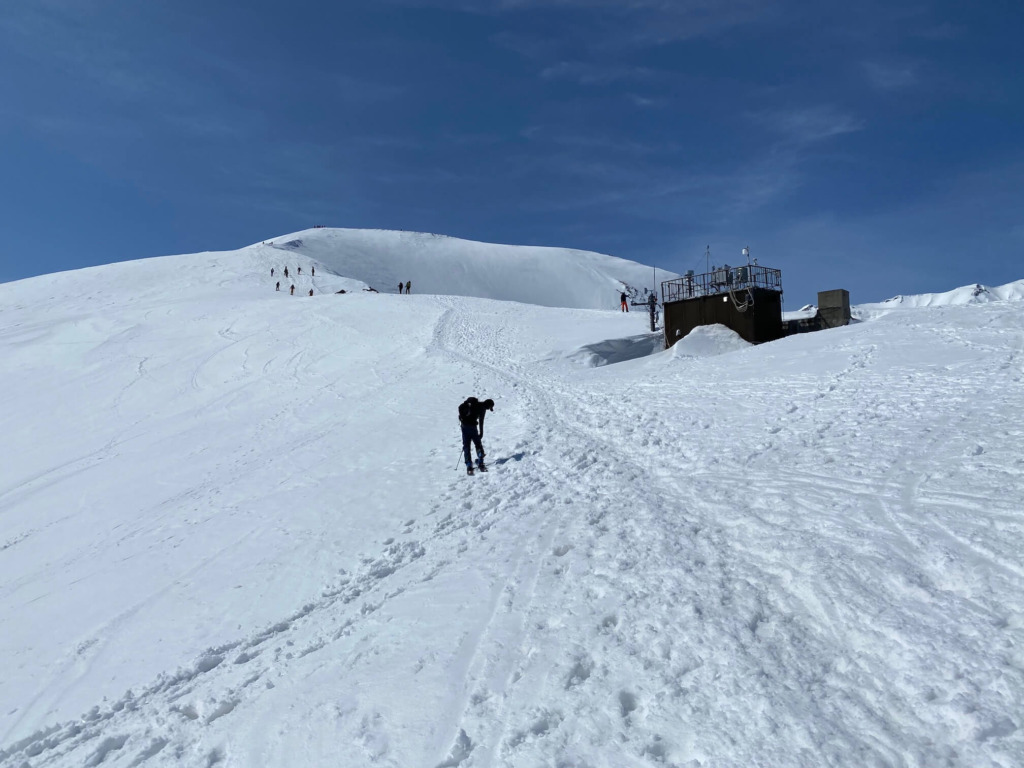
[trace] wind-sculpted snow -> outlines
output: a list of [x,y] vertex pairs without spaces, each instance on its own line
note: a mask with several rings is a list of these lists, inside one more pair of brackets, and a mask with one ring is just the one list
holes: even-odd
[[615,364],[648,357],[664,348],[664,333],[656,332],[622,338],[608,339],[585,345],[566,354],[557,356],[577,364],[592,367]]
[[[897,312],[851,326],[750,348],[721,329],[704,329],[678,352],[629,355],[645,336],[646,314],[552,308],[446,295],[383,295],[361,290],[362,277],[302,274],[314,298],[266,290],[277,244],[238,252],[154,260],[0,286],[0,345],[6,400],[0,476],[0,761],[1,766],[532,766],[1007,766],[1024,764],[1024,426],[1024,303],[1002,302]],[[470,393],[497,401],[484,426],[490,473],[467,478],[460,467],[455,406]],[[601,366],[580,365],[583,353],[605,357]]]

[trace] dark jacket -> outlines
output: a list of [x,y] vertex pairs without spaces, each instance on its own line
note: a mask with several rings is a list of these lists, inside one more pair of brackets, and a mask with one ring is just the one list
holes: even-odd
[[470,397],[460,405],[458,410],[460,424],[467,426],[477,426],[482,435],[485,416],[488,410],[493,408],[493,400],[480,401],[474,397]]
[[469,398],[460,405],[458,410],[460,423],[464,425],[471,425],[476,426],[483,420],[486,409],[475,397]]

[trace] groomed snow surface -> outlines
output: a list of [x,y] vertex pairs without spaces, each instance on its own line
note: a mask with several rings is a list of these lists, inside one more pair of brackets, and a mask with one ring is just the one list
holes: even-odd
[[[644,312],[619,313],[616,279],[640,286],[646,268],[562,250],[516,266],[517,251],[490,250],[487,263],[468,252],[416,251],[414,236],[317,230],[237,251],[126,263],[0,285],[0,356],[4,395],[0,493],[0,766],[319,766],[482,767],[1024,766],[1024,301],[871,310],[868,321],[751,348],[722,328],[702,329],[667,352],[654,352]],[[491,472],[467,478],[461,465],[455,407],[468,394],[496,400],[484,432]],[[390,271],[414,284],[410,297],[361,290]],[[294,297],[274,290],[268,270],[303,266]],[[403,264],[388,263],[385,245],[411,237]],[[416,291],[456,281],[462,297]],[[526,304],[538,291],[576,308]],[[503,275],[502,302],[489,298],[495,269]],[[461,275],[429,277],[431,258]],[[370,243],[348,262],[346,241]]]

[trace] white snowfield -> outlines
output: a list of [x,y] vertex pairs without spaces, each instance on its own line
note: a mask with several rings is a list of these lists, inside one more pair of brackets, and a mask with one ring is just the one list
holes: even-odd
[[[0,354],[4,399],[0,464],[0,766],[336,766],[569,768],[815,766],[1020,767],[1024,758],[1024,301],[873,311],[870,321],[751,348],[720,327],[700,329],[668,352],[654,352],[644,313],[619,314],[614,280],[648,284],[609,261],[563,251],[520,271],[503,263],[504,246],[479,261],[458,241],[415,236],[397,267],[365,251],[365,270],[341,276],[346,256],[329,244],[408,236],[319,230],[287,237],[305,244],[146,260],[0,285]],[[469,394],[496,400],[484,428],[490,473],[467,478],[462,466],[455,408]],[[446,283],[465,293],[567,301],[575,309],[441,294]],[[303,266],[294,297],[274,290],[268,270]],[[409,274],[412,296],[369,292],[361,284]],[[461,266],[459,277],[431,277],[430,263]]]

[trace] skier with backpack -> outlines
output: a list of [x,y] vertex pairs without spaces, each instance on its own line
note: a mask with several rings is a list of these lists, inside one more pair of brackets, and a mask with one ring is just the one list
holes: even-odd
[[476,466],[479,471],[486,472],[487,468],[484,462],[485,453],[482,444],[484,419],[488,410],[493,412],[494,402],[491,398],[481,402],[476,397],[469,397],[459,406],[458,410],[462,436],[464,458],[468,475],[474,475],[474,467],[471,456],[471,444],[475,446],[477,455]]

